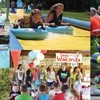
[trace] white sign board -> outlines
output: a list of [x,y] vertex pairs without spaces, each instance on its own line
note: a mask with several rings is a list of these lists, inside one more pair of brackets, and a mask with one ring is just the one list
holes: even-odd
[[82,54],[76,54],[62,53],[56,53],[56,62],[70,63],[76,62],[77,63],[82,63]]

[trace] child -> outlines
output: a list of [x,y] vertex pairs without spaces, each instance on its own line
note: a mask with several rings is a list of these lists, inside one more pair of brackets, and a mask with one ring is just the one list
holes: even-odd
[[82,98],[79,99],[79,97],[78,99],[79,95],[77,91],[73,88],[71,89],[69,88],[66,92],[65,96],[65,100],[82,100]]
[[24,72],[22,68],[22,64],[20,64],[19,63],[18,68],[16,72],[16,81],[18,82],[19,86],[23,84],[24,82]]
[[16,19],[16,24],[17,22],[21,28],[30,28],[30,16],[28,15],[23,15],[25,16],[21,19],[18,19],[18,23],[17,21]]
[[59,93],[61,93],[60,87],[58,82],[55,82],[54,85],[54,89],[49,91],[50,100],[53,100],[55,95]]
[[76,80],[76,76],[77,74],[81,74],[82,75],[80,71],[79,67],[74,67],[74,69],[72,73],[71,74],[70,78],[74,80],[75,82]]
[[66,65],[65,64],[61,64],[61,68],[62,69],[58,70],[57,75],[57,79],[60,85],[62,86],[64,84],[69,84],[70,77],[69,79],[70,75],[70,72],[66,70]]
[[30,16],[30,20],[31,24],[30,22],[30,28],[36,28],[37,30],[38,26],[41,26],[43,30],[44,28],[45,30],[45,25],[44,25],[42,20],[41,19],[42,15],[40,10],[39,9],[35,9],[31,14]]
[[21,95],[18,96],[14,99],[17,100],[33,100],[32,97],[33,96],[28,95],[28,89],[26,85],[22,85],[21,90]]
[[26,73],[26,84],[28,88],[28,90],[31,90],[32,88],[32,74],[29,68]]
[[[76,76],[76,80],[74,84],[74,89],[76,89],[79,95],[80,98],[82,94],[82,80],[81,82],[82,77],[81,74],[77,74]],[[79,98],[79,100],[80,100],[80,99]]]
[[38,29],[38,26],[41,26],[42,29],[45,29],[45,25],[44,25],[42,20],[41,19],[41,15],[42,17],[41,11],[37,9],[36,8],[33,12],[32,11],[30,16],[28,15],[24,15],[24,17],[20,19],[17,19],[15,24],[13,24],[14,29],[15,28],[18,28],[19,25],[21,28],[31,28]]
[[[68,89],[68,85],[64,84],[65,85],[62,85],[61,89],[61,93],[55,94],[54,99],[52,100],[65,100],[65,95],[66,97],[66,92]],[[66,99],[66,100],[70,100],[71,99]]]
[[64,5],[62,3],[58,3],[54,5],[50,8],[50,11],[45,20],[45,23],[50,26],[56,26],[65,25],[69,25],[69,23],[63,23],[62,20],[63,15]]
[[38,74],[38,78],[41,86],[42,85],[45,83],[46,79],[46,74],[44,66],[41,66],[41,68]]
[[23,7],[23,2],[21,0],[17,0],[17,7],[18,9],[22,9]]
[[33,73],[33,80],[34,88],[37,89],[38,89],[39,82],[38,77],[38,70],[39,66],[37,65],[35,68],[34,72]]
[[47,69],[47,83],[48,87],[50,87],[51,88],[53,84],[56,80],[55,76],[55,72],[53,68],[53,65],[49,65],[49,67]]
[[0,28],[4,29],[4,19],[2,15],[2,11],[0,11]]
[[40,93],[38,95],[36,100],[50,100],[49,97],[49,93],[48,95],[46,86],[42,85],[40,87]]
[[17,84],[14,84],[12,90],[12,92],[10,94],[10,100],[15,100],[15,97],[21,94],[21,91],[20,93],[19,88]]

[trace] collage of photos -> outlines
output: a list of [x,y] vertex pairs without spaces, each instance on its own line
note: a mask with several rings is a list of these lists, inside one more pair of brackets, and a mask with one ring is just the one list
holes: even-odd
[[100,0],[42,0],[0,0],[0,100],[100,100]]

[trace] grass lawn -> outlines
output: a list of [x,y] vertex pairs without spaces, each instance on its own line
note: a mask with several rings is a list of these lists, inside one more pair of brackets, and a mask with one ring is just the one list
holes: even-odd
[[[89,12],[70,12],[64,11],[64,16],[66,17],[73,18],[86,21],[89,21],[90,17]],[[43,10],[42,13],[44,14],[48,14],[48,10]]]

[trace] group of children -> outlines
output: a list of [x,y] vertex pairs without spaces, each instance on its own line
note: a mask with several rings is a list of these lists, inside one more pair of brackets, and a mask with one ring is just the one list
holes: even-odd
[[71,24],[62,21],[63,14],[64,6],[62,3],[58,3],[54,5],[53,5],[50,9],[49,13],[45,19],[42,18],[42,14],[40,10],[38,9],[34,9],[34,12],[33,10],[29,16],[27,15],[26,14],[23,18],[19,19],[16,20],[16,24],[13,24],[13,27],[16,28],[20,27],[23,28],[33,28],[37,29],[39,25],[40,26],[41,26],[42,29],[45,29],[47,25],[48,26],[54,27],[58,26],[63,25],[69,25]]
[[90,30],[91,32],[91,36],[100,36],[100,6],[98,6],[98,10],[97,10],[93,7],[90,8],[91,19],[90,17],[91,28]]
[[[24,94],[26,94],[32,99],[27,99],[27,96],[25,100],[82,100],[82,74],[79,67],[75,67],[73,70],[73,72],[70,72],[70,68],[65,64],[61,64],[61,65],[58,70],[55,70],[53,65],[52,64],[47,67],[45,66],[40,66],[38,65],[34,68],[30,68],[26,70],[28,71],[23,70],[23,65],[19,63],[18,68],[13,74],[13,78],[12,76],[10,81],[11,85],[11,89],[10,96],[10,100],[20,100],[16,98],[20,98],[18,97],[22,98],[23,96],[23,92],[22,89],[23,85],[26,86],[26,92]],[[20,99],[23,100],[25,99]]]

